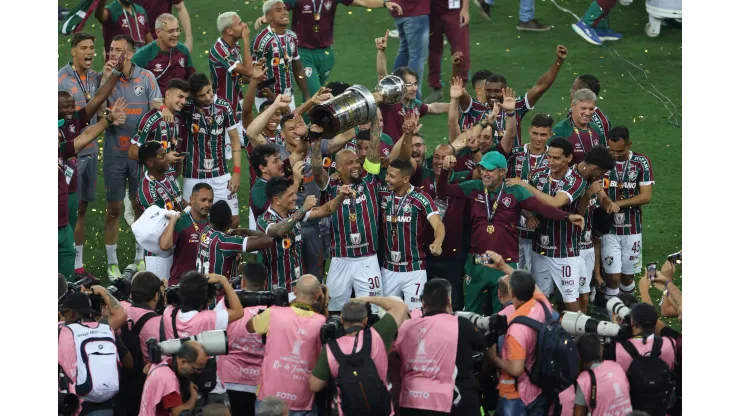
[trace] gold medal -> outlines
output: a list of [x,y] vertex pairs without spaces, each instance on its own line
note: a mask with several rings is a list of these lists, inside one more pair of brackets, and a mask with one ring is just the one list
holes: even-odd
[[349,217],[350,221],[355,222],[357,220],[357,216],[356,213],[352,212],[354,213],[350,213]]
[[314,21],[318,23],[320,21],[321,17],[319,13],[313,13],[313,15]]
[[489,224],[486,229],[489,234],[493,234],[495,230],[494,226],[490,224]]
[[85,100],[89,102],[91,99],[91,93],[89,92],[85,92],[84,94]]
[[317,32],[315,33],[319,32],[319,27],[318,25],[314,25],[313,28],[313,32]]
[[[397,221],[397,217],[395,216],[391,216],[391,222],[395,224]],[[394,232],[395,234],[395,229]]]

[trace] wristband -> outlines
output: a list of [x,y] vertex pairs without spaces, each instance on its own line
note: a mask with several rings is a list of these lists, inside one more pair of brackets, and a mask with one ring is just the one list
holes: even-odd
[[513,113],[506,113],[506,116],[509,117],[514,117],[516,116],[516,112],[511,112]]
[[241,169],[240,166],[234,166],[233,169],[234,173],[238,173],[237,174],[241,173]]

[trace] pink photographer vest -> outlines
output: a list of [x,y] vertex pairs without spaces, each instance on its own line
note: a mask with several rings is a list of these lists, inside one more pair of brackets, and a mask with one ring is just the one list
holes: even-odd
[[[371,356],[377,370],[379,377],[387,387],[388,358],[388,354],[386,350],[382,339],[375,329],[370,328],[372,341]],[[346,336],[338,339],[337,342],[341,351],[346,354],[350,354],[354,345],[355,336]],[[336,359],[330,348],[326,347],[327,358],[332,377],[335,378],[338,376],[339,364]],[[360,351],[363,346],[363,331],[360,331],[356,351]],[[344,416],[343,412],[341,408],[341,394],[337,394],[337,406],[339,410],[339,416]]]
[[217,372],[221,382],[255,386],[258,384],[266,346],[262,343],[262,335],[247,332],[246,325],[250,319],[258,314],[260,307],[244,308],[244,317],[228,325],[227,331],[229,354],[218,357]]
[[[160,315],[147,321],[142,328],[139,336],[140,346],[144,360],[149,361],[148,348],[146,342],[150,337],[159,340],[159,330],[162,318]],[[131,306],[130,303],[127,307],[124,302],[120,302],[126,311],[128,316],[128,320],[133,321],[129,324],[129,329],[133,329],[133,328],[142,316],[152,311],[145,309]]]
[[419,308],[409,311],[410,319],[419,318],[423,316],[423,313],[421,309]]
[[[291,411],[311,410],[314,402],[314,395],[308,387],[308,381],[312,370],[318,358],[321,349],[320,330],[326,319],[323,315],[315,314],[309,317],[296,314],[291,307],[282,307],[272,306],[270,310],[270,321],[264,358],[261,371],[257,399],[262,400],[269,396],[274,396],[288,403]],[[264,376],[269,373],[269,377]]]
[[[205,331],[215,330],[217,319],[215,310],[204,310],[199,312],[191,319],[187,321],[180,320],[180,316],[182,312],[178,310],[176,318],[178,335],[181,338],[198,335]],[[165,309],[162,317],[164,325],[166,339],[169,340],[175,338],[172,326],[172,313],[174,308],[169,307]]]
[[395,349],[402,361],[401,372],[402,384],[399,403],[401,407],[434,411],[447,413],[451,411],[455,381],[454,377],[458,335],[458,317],[448,314],[439,314],[431,316],[418,318],[405,321],[399,329],[397,338],[395,342]]
[[630,413],[632,409],[630,398],[630,386],[626,376],[625,372],[619,364],[613,361],[605,361],[596,368],[592,370],[595,376],[597,389],[595,409],[591,410],[591,380],[587,371],[581,372],[577,379],[577,381],[584,395],[588,409],[592,416],[603,416],[607,415],[616,416],[624,416]]
[[164,397],[171,393],[176,392],[179,394],[179,384],[175,374],[168,366],[168,362],[164,361],[151,367],[145,382],[142,396],[139,416],[156,416],[156,407]]

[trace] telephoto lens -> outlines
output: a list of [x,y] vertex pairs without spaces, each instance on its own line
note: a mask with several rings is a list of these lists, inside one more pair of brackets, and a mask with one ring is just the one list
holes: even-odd
[[620,326],[611,322],[605,321],[600,321],[582,313],[566,311],[563,314],[561,325],[565,331],[571,335],[576,336],[588,333],[595,333],[600,336],[606,338],[611,338],[615,337],[619,334]]
[[607,303],[607,310],[611,313],[616,315],[623,320],[627,318],[630,314],[630,309],[624,304],[622,300],[616,297],[610,299]]
[[187,341],[195,341],[202,345],[207,355],[210,356],[224,355],[228,354],[228,345],[226,331],[224,330],[213,330],[209,331],[205,331],[200,334],[185,338],[167,340],[157,344],[161,350],[162,354],[169,355],[173,355],[178,353],[182,344]]

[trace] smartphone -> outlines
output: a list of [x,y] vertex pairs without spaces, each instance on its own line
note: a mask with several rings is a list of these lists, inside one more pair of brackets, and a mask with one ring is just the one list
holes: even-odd
[[273,78],[269,78],[263,81],[258,84],[257,89],[260,90],[270,87],[276,84],[276,80],[273,76]]
[[657,270],[657,262],[652,262],[647,264],[647,275],[651,282],[655,279]]
[[667,260],[672,263],[677,264],[681,264],[682,262],[682,251],[679,251],[679,252],[671,254],[667,256]]

